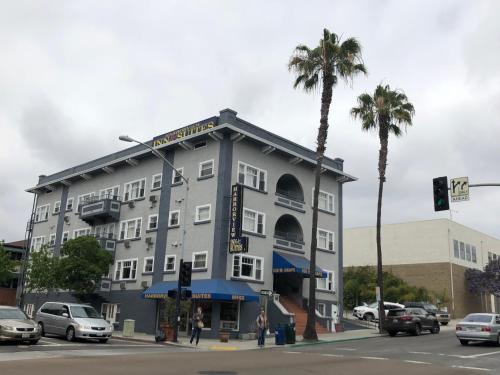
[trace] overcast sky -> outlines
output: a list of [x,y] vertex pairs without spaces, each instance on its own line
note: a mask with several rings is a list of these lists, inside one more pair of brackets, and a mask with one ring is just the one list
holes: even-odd
[[[342,36],[358,38],[363,47],[363,57],[370,75],[356,78],[351,88],[341,84],[334,89],[327,156],[345,158],[345,170],[360,180],[345,185],[345,227],[375,225],[376,216],[378,139],[375,134],[362,133],[359,123],[350,118],[349,111],[359,94],[372,91],[381,82],[403,89],[416,109],[414,125],[403,138],[389,140],[389,160],[383,205],[383,222],[387,223],[448,217],[449,213],[434,213],[432,201],[432,178],[444,175],[451,177],[469,176],[470,183],[500,182],[500,42],[499,1],[201,1],[41,1],[0,0],[0,128],[2,144],[0,148],[0,237],[8,241],[23,239],[33,197],[23,190],[36,184],[38,174],[49,174],[124,148],[117,136],[123,133],[145,140],[190,123],[215,115],[226,106],[236,110],[241,118],[313,149],[319,118],[320,96],[292,89],[293,77],[287,70],[287,62],[297,43],[316,46],[325,27]],[[500,188],[472,188],[470,202],[452,204],[453,218],[459,222],[500,238]]]

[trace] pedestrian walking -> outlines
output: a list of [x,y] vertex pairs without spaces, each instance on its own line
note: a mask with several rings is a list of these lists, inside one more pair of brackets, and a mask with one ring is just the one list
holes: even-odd
[[263,348],[265,343],[265,339],[266,331],[268,327],[268,323],[267,316],[266,316],[264,308],[261,308],[260,312],[256,320],[258,331],[258,347]]
[[196,335],[196,345],[198,345],[200,335],[201,331],[204,326],[203,321],[203,317],[202,308],[198,307],[196,312],[193,314],[192,323],[192,333],[190,341],[191,345]]

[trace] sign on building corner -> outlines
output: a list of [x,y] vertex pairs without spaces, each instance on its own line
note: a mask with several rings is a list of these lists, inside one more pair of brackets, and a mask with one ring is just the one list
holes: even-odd
[[240,184],[232,185],[231,192],[231,200],[230,223],[229,253],[244,253],[248,252],[248,237],[242,236],[242,227],[243,205],[243,186]]

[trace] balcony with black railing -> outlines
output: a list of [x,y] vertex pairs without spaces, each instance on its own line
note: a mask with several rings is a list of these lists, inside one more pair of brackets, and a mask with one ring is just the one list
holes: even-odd
[[120,220],[121,198],[115,195],[105,195],[98,197],[91,197],[87,199],[79,205],[79,211],[80,219],[91,225],[102,224],[112,222],[116,222]]
[[294,176],[289,174],[284,174],[286,175],[281,176],[277,183],[276,190],[276,199],[275,204],[279,206],[285,207],[296,211],[304,213],[304,196],[302,188],[298,180]]
[[302,229],[297,219],[291,215],[286,214],[280,217],[276,223],[274,233],[274,248],[284,250],[290,250],[288,251],[303,253],[303,248],[304,244],[303,235]]

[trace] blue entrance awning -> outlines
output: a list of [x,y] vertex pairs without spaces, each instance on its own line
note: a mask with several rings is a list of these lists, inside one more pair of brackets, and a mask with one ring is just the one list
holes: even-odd
[[[259,301],[259,295],[249,287],[247,283],[220,279],[206,279],[202,280],[192,280],[191,286],[185,289],[191,290],[192,294],[192,299],[205,300],[238,301]],[[177,281],[171,281],[156,283],[142,293],[142,297],[148,299],[163,299],[168,298],[168,291],[177,288]]]
[[[301,274],[305,277],[310,277],[310,261],[304,257],[298,255],[288,254],[280,252],[274,251],[273,254],[273,273],[297,273]],[[320,268],[316,266],[315,274],[317,278],[327,278],[327,273]]]

